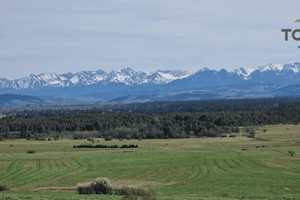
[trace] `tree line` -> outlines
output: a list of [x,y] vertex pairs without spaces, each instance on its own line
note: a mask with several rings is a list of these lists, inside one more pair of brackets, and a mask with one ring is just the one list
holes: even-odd
[[159,113],[143,113],[121,112],[106,113],[100,112],[73,113],[67,114],[44,114],[34,115],[20,114],[11,116],[7,116],[0,119],[0,138],[19,138],[34,139],[42,137],[51,137],[58,138],[70,135],[77,139],[81,139],[91,137],[105,137],[131,139],[179,138],[198,137],[218,137],[225,133],[239,133],[239,127],[275,124],[298,124],[300,117],[300,106],[294,106],[290,107],[289,107],[248,110],[224,110],[208,112],[181,112]]
[[109,104],[100,104],[100,103],[80,105],[52,105],[34,106],[34,105],[18,108],[4,108],[0,109],[0,113],[7,115],[19,115],[17,114],[26,115],[46,115],[69,114],[95,113],[104,112],[123,112],[144,113],[148,113],[193,112],[207,112],[231,110],[245,110],[262,109],[285,108],[293,108],[296,106],[300,106],[300,97],[279,97],[275,98],[267,98],[245,99],[224,99],[202,100],[174,101],[162,101],[133,103],[123,104],[119,103]]

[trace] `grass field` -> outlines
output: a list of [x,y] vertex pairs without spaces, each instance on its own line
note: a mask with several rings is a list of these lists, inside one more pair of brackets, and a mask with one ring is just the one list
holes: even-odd
[[[76,183],[87,182],[99,177],[108,177],[114,187],[128,186],[152,189],[157,193],[157,199],[220,199],[224,198],[231,199],[300,199],[300,125],[278,125],[273,126],[260,127],[256,135],[259,140],[239,136],[235,138],[205,138],[150,140],[122,140],[103,141],[105,139],[98,139],[100,143],[109,145],[138,144],[140,148],[134,149],[73,149],[72,146],[86,143],[91,144],[86,140],[71,140],[67,139],[56,141],[42,141],[6,140],[0,143],[0,183],[7,185],[10,190],[0,193],[0,199],[99,199],[99,195],[76,195]],[[101,199],[122,199],[122,196],[101,195]],[[288,154],[288,150],[295,151],[294,157]],[[35,154],[28,154],[27,150],[36,150]],[[264,134],[263,128],[267,130]]]

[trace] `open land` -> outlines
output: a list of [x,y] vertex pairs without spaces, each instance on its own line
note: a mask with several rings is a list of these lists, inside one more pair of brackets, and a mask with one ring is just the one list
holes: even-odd
[[[76,185],[101,177],[107,177],[115,188],[126,186],[150,189],[154,191],[157,199],[296,199],[300,199],[300,125],[273,125],[260,127],[256,131],[255,138],[244,137],[242,131],[237,137],[215,138],[163,139],[131,140],[116,140],[106,141],[100,138],[95,140],[95,144],[115,145],[130,144],[138,144],[139,148],[131,149],[85,149],[72,148],[73,145],[92,144],[92,141],[82,140],[64,139],[56,141],[37,141],[21,139],[7,140],[0,142],[0,183],[7,185],[9,190],[0,193],[0,199],[99,199],[99,195],[76,195]],[[122,199],[122,196],[110,195],[101,195],[101,199]],[[29,155],[27,150],[34,150],[37,152]],[[295,152],[292,157],[288,152],[290,151]]]

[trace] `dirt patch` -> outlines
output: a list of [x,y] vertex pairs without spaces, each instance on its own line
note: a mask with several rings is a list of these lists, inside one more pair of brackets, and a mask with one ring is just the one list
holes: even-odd
[[283,186],[282,189],[289,192],[293,192],[293,189],[292,189],[288,187]]
[[160,185],[161,185],[161,183],[154,181],[145,180],[129,179],[111,179],[111,183],[113,187],[120,188],[126,186],[126,187],[141,188],[149,188],[156,187]]
[[75,191],[76,189],[76,187],[39,187],[41,188],[37,188],[34,190],[32,191],[53,191],[57,192],[64,191]]
[[24,165],[25,170],[26,169],[30,169],[31,167],[31,161],[29,159]]

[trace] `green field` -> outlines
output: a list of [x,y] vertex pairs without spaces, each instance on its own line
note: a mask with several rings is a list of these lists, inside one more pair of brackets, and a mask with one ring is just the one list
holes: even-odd
[[[140,148],[134,149],[73,149],[72,146],[91,142],[84,140],[37,141],[17,140],[7,140],[0,142],[0,183],[7,185],[10,190],[0,193],[0,199],[99,199],[99,195],[76,195],[76,184],[90,181],[96,178],[103,177],[108,177],[114,187],[130,186],[155,190],[158,199],[296,199],[300,199],[300,142],[300,125],[277,125],[262,127],[257,130],[256,139],[239,136],[235,138],[205,138],[150,140],[118,140],[106,141],[99,139],[99,143],[109,145],[138,144]],[[122,196],[101,195],[101,199],[122,199]],[[36,150],[35,154],[28,154],[27,150]],[[295,151],[294,157],[288,154],[289,150]],[[263,129],[268,130],[264,133]]]

